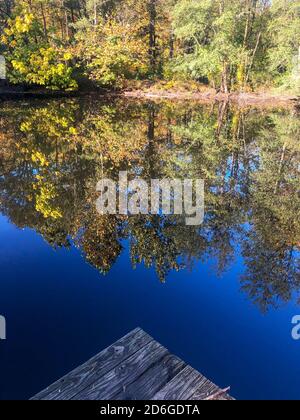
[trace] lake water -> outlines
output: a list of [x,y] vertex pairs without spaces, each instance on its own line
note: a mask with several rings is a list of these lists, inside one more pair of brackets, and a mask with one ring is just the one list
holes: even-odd
[[[231,386],[231,394],[238,399],[300,399],[300,342],[292,339],[292,318],[300,313],[299,301],[300,279],[299,251],[300,245],[300,119],[291,110],[239,108],[222,104],[206,105],[170,102],[154,103],[116,100],[109,102],[89,98],[52,101],[3,103],[0,110],[0,315],[6,316],[7,341],[0,341],[0,399],[27,399],[136,327],[141,327],[170,350],[222,387]],[[205,220],[201,226],[186,226],[182,216],[100,216],[96,210],[96,183],[104,177],[118,180],[119,171],[127,171],[132,178],[138,175],[147,180],[158,178],[205,179]]]

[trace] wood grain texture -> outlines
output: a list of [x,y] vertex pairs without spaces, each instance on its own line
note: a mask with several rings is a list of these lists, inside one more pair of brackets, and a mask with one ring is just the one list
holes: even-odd
[[[203,380],[198,386],[194,393],[191,397],[188,398],[191,400],[204,400],[208,397],[221,390],[220,389],[220,388],[203,376]],[[222,398],[224,397],[223,395]]]
[[95,382],[100,377],[104,375],[153,340],[152,338],[141,329],[137,328],[115,343],[95,356],[91,359],[62,378],[34,397],[32,398],[35,400],[53,400],[51,399],[67,400],[71,399],[77,394]]
[[91,386],[84,390],[73,398],[77,400],[112,400],[132,383],[142,376],[142,374],[152,366],[160,364],[163,359],[168,353],[168,351],[158,343],[154,341],[152,341],[144,347],[115,368],[100,378]]
[[207,384],[207,379],[202,375],[191,367],[188,366],[178,374],[162,389],[153,397],[153,400],[187,400],[191,398],[199,388],[204,388]]
[[138,380],[125,387],[122,392],[115,396],[114,400],[149,400],[175,376],[182,370],[185,368],[186,364],[181,360],[175,356],[168,354],[160,362],[160,363],[150,367]]
[[202,375],[177,357],[172,355],[160,344],[142,330],[137,328],[118,341],[43,391],[32,398],[34,400],[170,400],[203,400],[216,397],[221,400],[234,400],[230,395],[222,393],[220,388],[215,385]]

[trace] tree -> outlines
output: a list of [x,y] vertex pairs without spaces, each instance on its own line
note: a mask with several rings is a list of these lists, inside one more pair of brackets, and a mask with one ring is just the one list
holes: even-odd
[[77,89],[76,80],[80,86],[95,87],[120,88],[126,85],[127,80],[192,79],[209,85],[222,92],[253,90],[259,86],[276,84],[292,90],[299,88],[300,69],[299,28],[299,0],[101,0],[0,0],[0,35],[2,40],[1,51],[6,54],[8,65],[8,77],[11,83],[43,86],[54,89]]
[[44,20],[44,29],[35,13],[35,8],[44,3],[40,0],[33,2],[22,2],[14,9],[12,18],[9,18],[1,40],[7,50],[5,54],[9,67],[8,78],[13,83],[19,83],[44,86],[51,89],[59,89],[72,90],[77,88],[77,84],[72,77],[72,69],[68,63],[71,57],[56,45],[54,41],[50,43],[48,35],[48,29]]
[[77,43],[73,50],[73,52],[78,61],[83,66],[86,76],[101,86],[110,87],[121,87],[126,79],[134,78],[138,74],[142,75],[147,70],[145,56],[145,47],[143,39],[138,36],[139,28],[139,22],[134,26],[122,21],[118,21],[112,18],[106,19],[99,17],[97,26],[89,25],[77,33],[76,38]]
[[273,18],[270,22],[269,27],[269,31],[272,42],[269,52],[270,62],[269,64],[271,73],[278,80],[276,81],[287,87],[293,88],[299,91],[300,89],[300,6],[300,2],[296,0],[273,0],[271,9]]
[[175,34],[181,42],[182,53],[178,60],[176,68],[179,72],[183,71],[197,80],[207,79],[215,87],[226,93],[237,84],[243,87],[248,83],[253,70],[256,59],[264,47],[263,38],[263,33],[268,7],[264,1],[246,0],[242,1],[222,0],[217,1],[205,0],[201,1],[193,0],[179,0],[173,9],[173,22]]

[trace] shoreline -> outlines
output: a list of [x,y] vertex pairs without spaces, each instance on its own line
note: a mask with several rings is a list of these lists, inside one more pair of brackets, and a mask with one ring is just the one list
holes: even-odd
[[287,94],[274,94],[267,92],[258,92],[248,93],[234,92],[226,94],[217,92],[213,90],[208,90],[201,92],[186,91],[158,90],[149,88],[149,90],[137,89],[118,91],[110,91],[102,89],[89,91],[85,90],[72,91],[68,92],[64,91],[58,91],[36,90],[27,91],[17,90],[17,88],[10,88],[0,91],[0,102],[15,100],[40,99],[54,99],[75,97],[94,96],[106,98],[112,98],[116,97],[123,98],[145,100],[161,100],[184,101],[191,101],[203,103],[222,102],[227,102],[235,104],[242,107],[244,106],[283,107],[299,109],[300,105],[300,96]]
[[138,90],[126,91],[121,92],[121,96],[128,98],[143,99],[162,100],[166,99],[171,100],[177,100],[186,101],[188,100],[206,103],[217,102],[229,102],[234,103],[240,106],[255,106],[253,105],[262,106],[270,106],[275,107],[280,106],[295,107],[300,100],[300,98],[296,95],[272,94],[267,92],[251,93],[244,93],[234,92],[226,94],[224,93],[218,93],[213,91],[195,92],[176,92],[160,90],[151,90],[147,91],[143,90]]

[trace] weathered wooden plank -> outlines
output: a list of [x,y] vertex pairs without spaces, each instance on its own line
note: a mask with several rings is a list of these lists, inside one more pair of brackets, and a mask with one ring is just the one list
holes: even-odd
[[211,384],[205,377],[188,365],[184,370],[183,370],[177,375],[162,389],[153,397],[153,400],[187,400],[191,398],[199,388],[200,389],[204,390],[206,386]]
[[[230,387],[226,387],[228,388],[222,389],[219,388],[217,392],[211,394],[204,398],[204,400],[235,400],[227,393],[230,391]],[[191,399],[196,399],[194,398],[193,398]]]
[[[220,388],[210,381],[207,378],[203,377],[203,381],[198,387],[195,391],[195,393],[188,399],[193,400],[204,400],[211,395],[212,395],[220,391]],[[224,397],[223,395],[222,398]]]
[[168,351],[158,343],[154,341],[152,341],[144,347],[115,368],[101,377],[89,387],[78,394],[72,399],[79,400],[112,400],[131,384],[144,374],[143,373],[156,364],[159,365],[163,359],[168,353]]
[[98,354],[91,359],[62,378],[32,398],[34,400],[45,400],[58,399],[67,400],[72,398],[86,388],[94,383],[97,379],[113,369],[129,357],[151,342],[153,339],[140,328],[134,330],[109,347]]
[[114,400],[149,400],[172,379],[181,371],[186,367],[186,364],[181,360],[175,356],[168,354],[158,363],[151,367],[139,378],[134,382],[124,388],[122,392],[115,396]]
[[234,400],[227,394],[194,369],[175,356],[171,355],[167,350],[141,329],[136,329],[55,383],[31,399],[56,400],[142,400],[202,400],[212,398],[224,400]]

